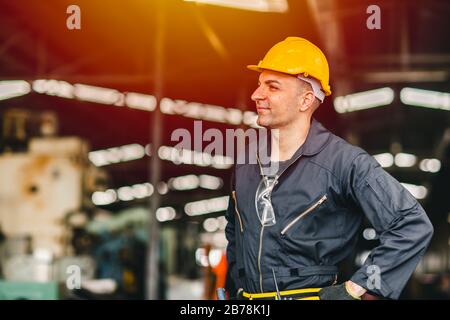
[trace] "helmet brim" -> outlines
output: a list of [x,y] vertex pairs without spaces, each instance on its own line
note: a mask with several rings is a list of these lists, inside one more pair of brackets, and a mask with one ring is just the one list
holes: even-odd
[[247,65],[247,69],[258,72],[262,72],[264,70],[262,69],[259,67],[257,66],[259,65]]

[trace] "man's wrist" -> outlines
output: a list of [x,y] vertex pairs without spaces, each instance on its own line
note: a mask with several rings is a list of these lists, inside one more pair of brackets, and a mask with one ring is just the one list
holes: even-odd
[[367,290],[355,283],[349,280],[345,282],[345,288],[350,295],[354,298],[356,299],[360,299],[360,298]]

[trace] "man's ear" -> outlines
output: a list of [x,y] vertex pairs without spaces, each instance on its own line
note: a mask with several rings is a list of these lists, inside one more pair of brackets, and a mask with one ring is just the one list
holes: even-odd
[[300,100],[300,111],[303,112],[307,111],[308,109],[312,109],[314,105],[315,97],[313,91],[306,91],[302,96]]

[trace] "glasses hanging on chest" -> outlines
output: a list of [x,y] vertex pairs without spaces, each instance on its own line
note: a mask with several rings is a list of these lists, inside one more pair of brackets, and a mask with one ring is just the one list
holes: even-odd
[[272,176],[263,176],[259,184],[256,192],[255,201],[255,205],[258,217],[260,221],[262,226],[272,226],[276,224],[276,219],[274,209],[272,203],[271,197],[273,189],[277,183],[277,179]]

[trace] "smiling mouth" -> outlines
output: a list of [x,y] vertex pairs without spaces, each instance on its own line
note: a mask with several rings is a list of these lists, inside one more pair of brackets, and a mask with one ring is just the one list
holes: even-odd
[[266,111],[270,110],[270,108],[264,107],[257,107],[257,112],[259,112],[257,113]]

